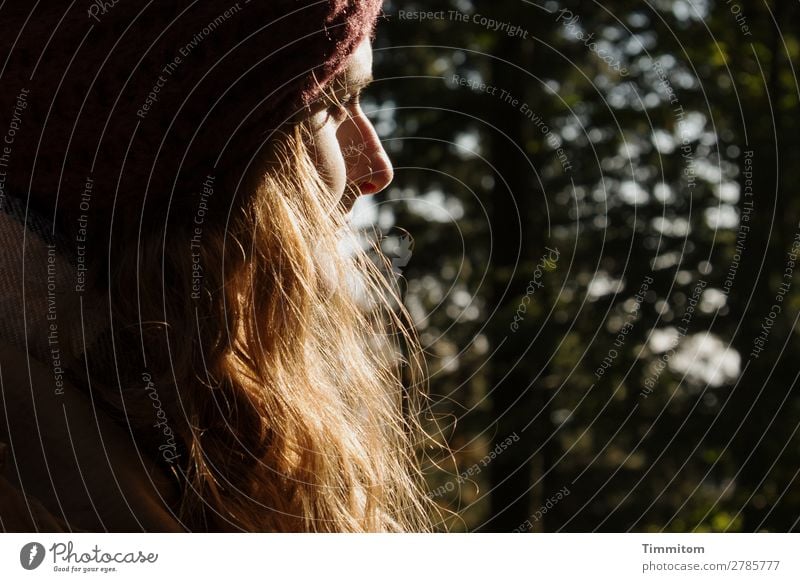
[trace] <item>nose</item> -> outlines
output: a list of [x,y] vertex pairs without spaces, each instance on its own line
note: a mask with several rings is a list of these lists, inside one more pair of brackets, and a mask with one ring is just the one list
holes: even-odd
[[363,112],[360,107],[340,129],[344,143],[342,147],[347,167],[347,177],[349,182],[358,188],[359,193],[363,195],[375,194],[385,189],[393,180],[393,167],[380,141],[373,125]]

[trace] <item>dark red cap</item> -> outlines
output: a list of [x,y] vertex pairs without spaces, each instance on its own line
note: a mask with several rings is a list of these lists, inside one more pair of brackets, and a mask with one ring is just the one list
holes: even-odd
[[[142,3],[125,0],[86,3],[52,2],[32,13],[30,1],[10,0],[0,10],[0,56],[9,58],[0,78],[0,128],[8,127],[21,89],[27,90],[26,103],[12,155],[8,183],[27,190],[33,169],[33,192],[47,200],[61,181],[62,206],[72,207],[88,176],[115,186],[121,174],[120,196],[150,184],[150,196],[167,196],[175,184],[177,197],[191,187],[193,176],[202,182],[207,174],[225,175],[232,180],[252,169],[250,158],[257,153],[272,131],[319,95],[318,89],[339,72],[362,38],[373,35],[382,0],[292,0],[184,1]],[[95,190],[95,203],[110,203],[114,194]]]

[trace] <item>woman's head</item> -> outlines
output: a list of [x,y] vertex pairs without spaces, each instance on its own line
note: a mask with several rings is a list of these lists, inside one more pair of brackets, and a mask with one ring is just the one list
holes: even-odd
[[[33,70],[30,108],[13,158],[16,188],[28,190],[45,212],[55,210],[69,241],[79,219],[89,234],[87,248],[96,304],[107,315],[108,338],[86,348],[84,369],[109,403],[124,411],[146,452],[162,457],[164,429],[154,429],[153,408],[138,386],[145,372],[159,391],[159,426],[168,427],[184,447],[161,459],[177,476],[184,493],[178,515],[191,529],[350,531],[426,529],[429,524],[415,457],[419,431],[415,420],[422,379],[417,341],[384,273],[363,251],[348,256],[338,252],[347,211],[357,195],[375,193],[392,181],[392,168],[369,121],[352,95],[371,74],[371,38],[380,1],[253,0],[249,3],[185,2],[162,9],[122,3],[82,23],[71,13],[61,28],[58,14],[48,15],[53,41],[41,47],[51,31],[33,18],[39,42],[24,27],[27,2],[10,3],[28,50],[13,56],[10,77],[23,84]],[[81,191],[88,175],[96,181],[88,208],[81,205]],[[354,288],[368,292],[371,302],[355,295]],[[45,59],[56,45],[64,54]]]

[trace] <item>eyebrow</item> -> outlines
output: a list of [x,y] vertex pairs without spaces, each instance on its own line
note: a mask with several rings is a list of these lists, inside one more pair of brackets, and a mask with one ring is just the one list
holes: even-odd
[[371,72],[369,75],[363,76],[358,76],[354,78],[350,78],[343,74],[339,77],[335,79],[335,88],[336,92],[344,91],[355,92],[362,90],[371,84],[375,80]]

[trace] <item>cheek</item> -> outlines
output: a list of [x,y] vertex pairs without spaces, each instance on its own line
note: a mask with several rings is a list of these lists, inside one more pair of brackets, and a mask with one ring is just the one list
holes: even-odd
[[312,149],[315,164],[322,178],[335,195],[340,196],[344,193],[346,182],[346,169],[340,146],[336,136],[336,130],[333,124],[328,123],[315,132]]

